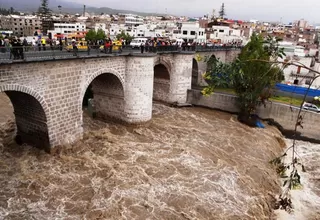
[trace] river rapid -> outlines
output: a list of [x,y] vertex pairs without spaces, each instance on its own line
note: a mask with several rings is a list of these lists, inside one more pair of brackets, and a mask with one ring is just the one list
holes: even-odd
[[[76,143],[66,146],[52,156],[28,145],[18,146],[12,140],[15,128],[12,112],[0,109],[3,121],[0,131],[0,219],[42,219],[46,220],[57,219],[164,219],[276,219],[273,211],[274,197],[280,193],[281,182],[272,166],[267,162],[284,152],[286,144],[278,130],[267,125],[267,129],[250,128],[239,123],[234,115],[201,108],[173,108],[160,104],[154,104],[153,117],[151,122],[139,127],[134,127],[94,120],[84,115],[84,138]],[[0,106],[10,105],[10,101],[4,100]]]

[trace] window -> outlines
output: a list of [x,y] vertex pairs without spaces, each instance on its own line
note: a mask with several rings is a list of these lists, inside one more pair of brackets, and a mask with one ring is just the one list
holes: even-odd
[[219,30],[220,33],[224,33],[224,30]]
[[188,31],[183,31],[183,35],[187,35]]
[[191,35],[195,35],[195,31],[191,31],[190,35],[191,33]]

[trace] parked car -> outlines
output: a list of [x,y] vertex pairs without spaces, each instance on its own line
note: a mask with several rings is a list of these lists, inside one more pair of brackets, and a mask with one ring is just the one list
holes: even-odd
[[313,104],[309,103],[304,103],[303,105],[303,109],[310,110],[308,111],[313,111],[319,113],[320,113],[320,108],[317,106]]
[[148,39],[146,38],[136,38],[132,40],[130,44],[130,45],[134,50],[134,48],[138,48],[142,45],[140,44],[144,44],[146,43]]

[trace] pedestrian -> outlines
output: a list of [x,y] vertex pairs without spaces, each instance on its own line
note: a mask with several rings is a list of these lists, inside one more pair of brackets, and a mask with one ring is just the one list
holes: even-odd
[[11,45],[12,43],[12,48],[11,52],[12,50],[13,59],[16,60],[17,60],[19,56],[18,53],[18,42],[16,38],[13,38],[11,42],[12,42]]
[[141,52],[143,55],[144,51],[144,46],[145,46],[143,42],[142,42],[140,46]]
[[32,44],[33,50],[36,51],[37,49],[37,43],[34,37],[31,42]]
[[37,41],[38,46],[38,50],[41,51],[41,39],[39,37]]
[[63,43],[61,38],[60,37],[59,44],[60,51],[62,51],[63,47]]
[[43,51],[46,51],[46,39],[42,38],[41,39],[41,43],[43,47]]
[[25,53],[26,52],[28,51],[28,43],[26,38],[24,38],[23,42],[22,42]]
[[78,47],[77,49],[77,44],[75,40],[75,39],[72,40],[73,54],[75,56],[77,56],[77,51]]
[[17,57],[18,59],[22,59],[23,61],[24,57],[24,43],[19,39],[18,38],[17,49]]

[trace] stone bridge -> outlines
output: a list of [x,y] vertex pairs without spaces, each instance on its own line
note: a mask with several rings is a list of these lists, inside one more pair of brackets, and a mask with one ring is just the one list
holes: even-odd
[[57,146],[71,143],[82,137],[83,129],[83,115],[82,108],[85,94],[89,87],[93,93],[97,117],[104,118],[114,118],[129,123],[141,123],[149,121],[152,117],[152,104],[154,99],[170,103],[187,103],[187,90],[191,88],[191,84],[201,84],[201,75],[206,69],[206,63],[202,61],[198,62],[194,57],[199,56],[214,56],[226,62],[231,61],[238,54],[239,50],[222,51],[192,53],[188,52],[157,54],[137,54],[102,57],[76,58],[46,61],[15,62],[6,64],[0,64],[0,92],[5,92],[10,99],[13,105],[17,129],[17,136],[20,142],[43,148],[49,151]]

